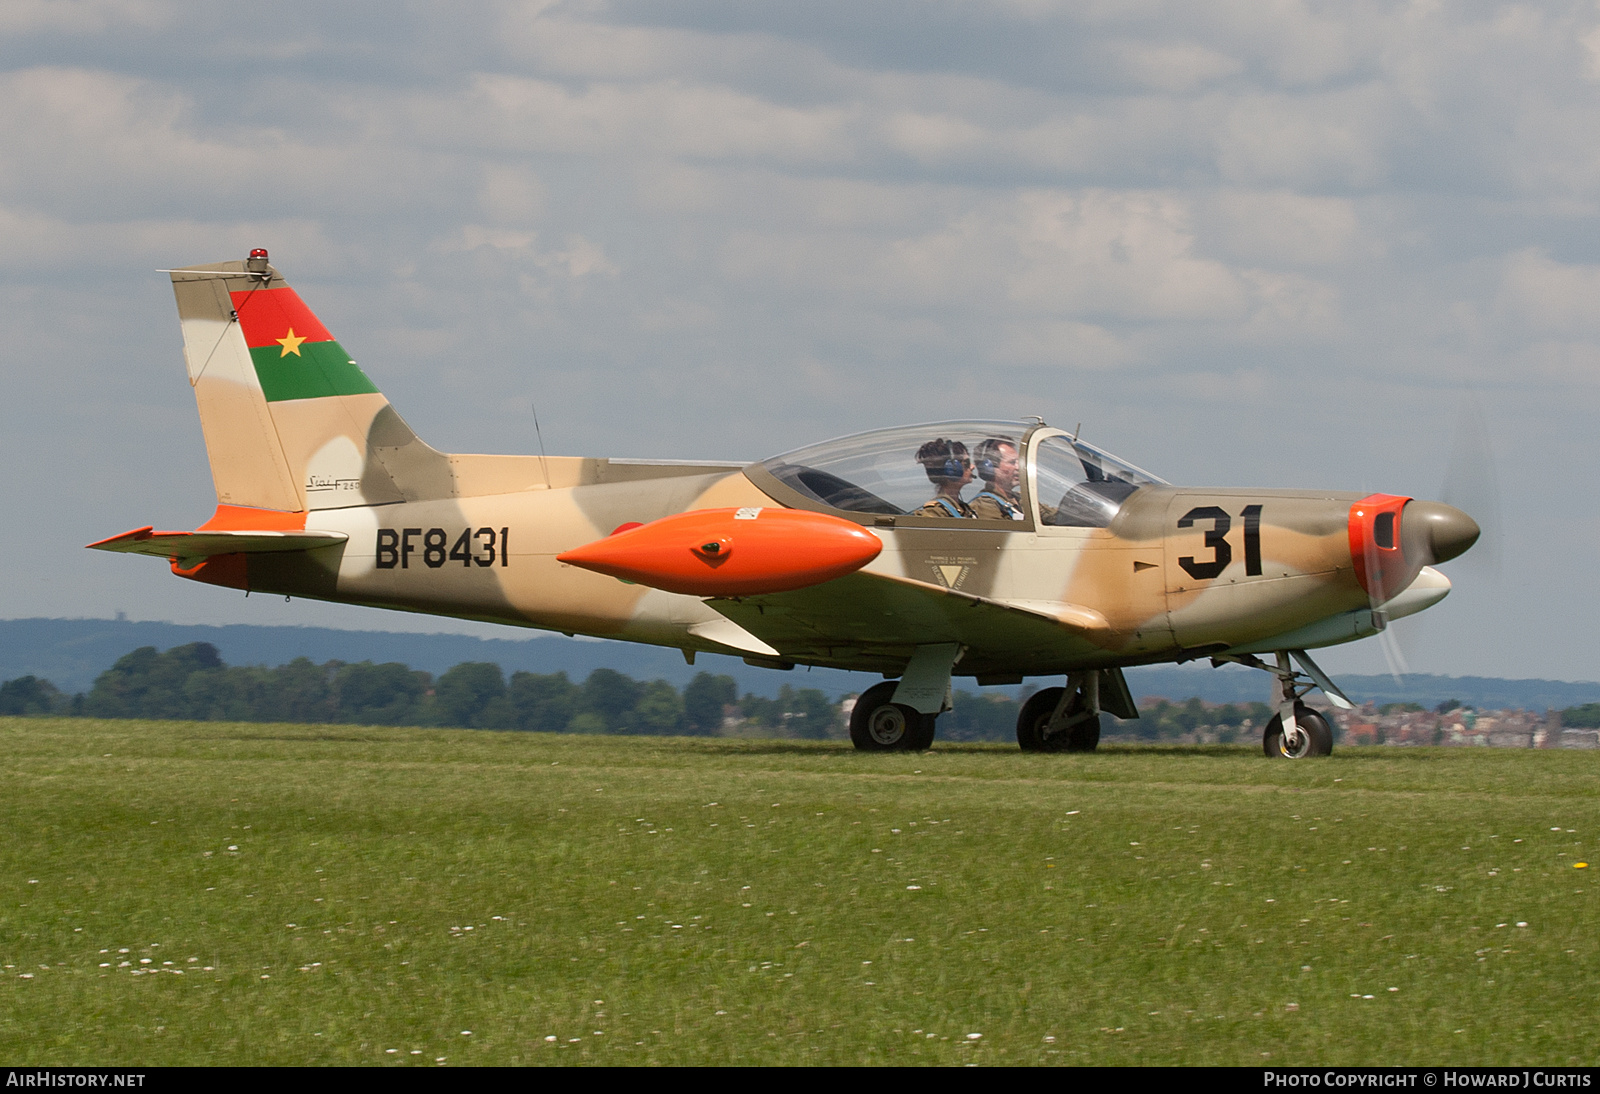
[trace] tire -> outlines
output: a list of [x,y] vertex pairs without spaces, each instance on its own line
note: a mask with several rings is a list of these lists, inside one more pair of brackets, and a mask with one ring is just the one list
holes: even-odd
[[[1035,692],[1024,704],[1017,721],[1017,735],[1019,746],[1023,751],[1076,752],[1091,752],[1097,748],[1101,730],[1101,720],[1099,716],[1087,719],[1074,726],[1067,734],[1045,738],[1044,731],[1064,691],[1063,687],[1052,687]],[[1083,697],[1079,693],[1074,695],[1067,712],[1069,716],[1082,710]]]
[[1065,742],[1058,739],[1046,739],[1042,732],[1064,691],[1062,687],[1050,687],[1036,692],[1024,702],[1017,721],[1017,739],[1021,750],[1029,752],[1058,751]]
[[862,751],[921,751],[930,747],[934,737],[936,715],[925,715],[905,705],[892,703],[892,697],[898,685],[898,681],[886,681],[868,689],[858,699],[850,720],[850,737],[856,749]]
[[1263,752],[1268,757],[1294,759],[1329,756],[1332,751],[1332,729],[1326,719],[1318,712],[1301,703],[1295,703],[1296,726],[1303,731],[1300,747],[1295,751],[1285,751],[1281,716],[1275,714],[1265,727],[1263,738]]

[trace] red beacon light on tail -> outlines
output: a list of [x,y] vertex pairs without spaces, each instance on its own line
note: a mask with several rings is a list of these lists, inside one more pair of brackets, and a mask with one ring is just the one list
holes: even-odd
[[268,272],[268,251],[264,248],[255,248],[250,251],[245,265],[248,272],[258,274],[264,274]]

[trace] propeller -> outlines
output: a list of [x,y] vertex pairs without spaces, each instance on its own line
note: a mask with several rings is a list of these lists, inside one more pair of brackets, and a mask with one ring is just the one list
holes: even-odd
[[[1469,389],[1462,395],[1453,442],[1439,501],[1412,500],[1404,506],[1397,544],[1391,526],[1387,543],[1381,525],[1375,525],[1364,546],[1369,602],[1374,613],[1405,587],[1396,579],[1408,581],[1414,565],[1434,565],[1458,558],[1476,546],[1470,567],[1484,573],[1498,573],[1500,516],[1498,480],[1489,431],[1477,395]],[[1411,670],[1397,633],[1387,627],[1378,636],[1392,677],[1399,685]],[[1394,559],[1385,567],[1384,549],[1398,547],[1407,567],[1397,573]]]
[[1491,577],[1499,577],[1501,562],[1501,514],[1499,480],[1492,444],[1492,436],[1476,392],[1470,389],[1462,395],[1455,437],[1440,496],[1449,505],[1472,515],[1484,533],[1465,566]]

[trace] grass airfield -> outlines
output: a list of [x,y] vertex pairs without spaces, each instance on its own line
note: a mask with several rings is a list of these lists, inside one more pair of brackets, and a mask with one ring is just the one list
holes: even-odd
[[1092,755],[1028,755],[996,746],[941,746],[924,755],[860,755],[837,743],[592,737],[351,727],[0,718],[7,768],[0,888],[0,1055],[17,1065],[360,1064],[431,1067],[482,1064],[1596,1064],[1596,870],[1600,868],[1600,755],[1578,752],[1471,749],[1342,749],[1328,761],[1267,762],[1255,747],[1109,748]]

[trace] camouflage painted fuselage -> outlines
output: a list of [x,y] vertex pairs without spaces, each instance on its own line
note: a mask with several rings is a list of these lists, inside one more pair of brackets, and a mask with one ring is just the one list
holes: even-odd
[[[1126,495],[1104,526],[1062,526],[1040,505],[1034,458],[1040,444],[1069,442],[1061,430],[1013,425],[1021,470],[1016,495],[1026,520],[965,520],[840,509],[792,487],[765,465],[691,464],[582,458],[443,454],[422,442],[274,270],[253,274],[237,261],[173,272],[191,383],[195,390],[220,504],[217,516],[195,533],[170,533],[172,570],[181,576],[230,587],[738,655],[768,666],[810,664],[899,674],[918,646],[953,642],[965,648],[954,671],[986,682],[1232,652],[1315,647],[1374,633],[1373,604],[1390,600],[1401,615],[1442,598],[1449,582],[1416,559],[1388,565],[1388,591],[1375,600],[1354,525],[1360,495],[1272,490],[1195,490],[1148,482]],[[661,591],[565,564],[556,556],[630,526],[689,511],[727,507],[811,508],[858,523],[883,542],[883,552],[856,573],[794,591],[739,597],[707,597]],[[223,551],[200,534],[270,528],[315,538]],[[134,544],[133,532],[101,546],[159,554],[169,549]]]

